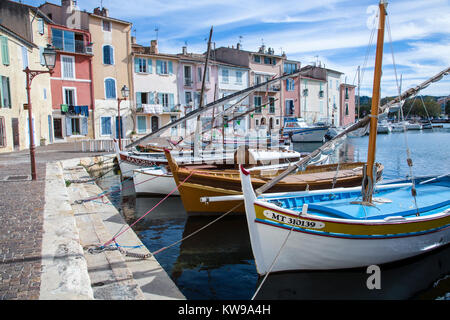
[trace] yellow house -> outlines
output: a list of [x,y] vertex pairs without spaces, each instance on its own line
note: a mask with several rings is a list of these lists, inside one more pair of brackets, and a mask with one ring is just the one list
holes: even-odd
[[118,98],[122,98],[121,90],[125,84],[131,94],[128,98],[120,103],[120,112],[122,137],[128,137],[134,129],[134,123],[131,110],[132,103],[130,99],[134,100],[133,95],[133,76],[131,46],[131,24],[132,23],[109,17],[107,8],[96,8],[89,15],[89,30],[91,34],[93,45],[93,65],[94,67],[93,74],[95,109],[94,114],[95,128],[95,139],[103,139],[118,138],[118,120]]
[[[26,86],[26,75],[23,71],[27,66],[32,70],[48,70],[45,65],[42,53],[47,43],[47,23],[49,19],[33,7],[18,4],[11,1],[5,1],[0,8],[1,23],[0,28],[0,113],[0,152],[8,152],[29,148],[29,129]],[[36,146],[43,145],[53,141],[52,128],[52,118],[50,82],[50,74],[46,73],[35,76],[31,86],[32,119],[34,128],[33,133]]]

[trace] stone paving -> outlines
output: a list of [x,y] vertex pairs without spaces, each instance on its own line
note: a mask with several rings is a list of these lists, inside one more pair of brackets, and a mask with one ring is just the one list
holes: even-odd
[[[30,157],[28,150],[10,153],[0,154],[0,300],[30,300],[39,299],[40,287],[43,216],[45,201],[45,179],[47,162],[82,157],[86,157],[103,154],[102,152],[88,152],[82,153],[76,150],[81,150],[79,143],[56,143],[51,145],[36,148],[37,180],[31,181]],[[12,176],[27,176],[26,180],[14,181]]]

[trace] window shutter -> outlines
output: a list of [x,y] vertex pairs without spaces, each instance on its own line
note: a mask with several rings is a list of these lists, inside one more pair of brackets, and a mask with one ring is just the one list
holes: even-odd
[[82,123],[81,128],[81,134],[83,135],[87,135],[88,133],[88,118],[86,117],[82,117],[81,120]]
[[152,92],[148,92],[148,97],[150,105],[151,104],[155,104],[154,93]]
[[141,107],[142,103],[142,99],[141,94],[143,93],[139,92],[136,92],[136,107]]
[[152,73],[152,59],[148,59],[148,68],[147,72],[150,73]]
[[114,51],[112,46],[108,46],[109,50],[109,54],[110,64],[113,65],[114,65]]
[[5,36],[0,36],[0,40],[2,59],[2,63],[5,65],[9,65],[10,63],[9,53],[8,44],[8,38]]
[[173,74],[173,65],[172,61],[169,61],[168,64],[169,68],[168,66],[169,70],[169,74]]
[[4,94],[2,80],[2,76],[0,76],[0,108],[5,107],[4,102]]
[[11,99],[10,88],[10,84],[9,77],[6,77],[6,85],[7,89],[6,87],[7,104],[6,106],[10,108],[12,107]]
[[40,60],[40,64],[44,66],[45,64],[45,60],[43,55],[44,49],[44,47],[40,46],[39,49]]
[[105,83],[106,98],[116,98],[115,84],[115,80],[113,79],[107,79],[106,78]]
[[136,73],[140,72],[139,71],[139,60],[138,58],[134,58],[134,68]]
[[72,130],[71,119],[70,117],[66,117],[65,119],[66,125],[66,136],[71,136],[72,134]]
[[111,64],[110,61],[110,53],[109,46],[104,46],[103,49],[103,64]]
[[157,62],[156,68],[156,72],[157,74],[161,74],[162,65],[162,61],[157,60],[156,62]]
[[44,22],[42,18],[39,18],[38,21],[37,26],[38,24],[38,31],[40,34],[44,34]]
[[28,55],[27,48],[23,46],[22,47],[22,55],[23,69],[26,69],[28,66]]
[[174,108],[174,94],[170,93],[172,94],[169,94],[169,106],[171,109]]
[[158,104],[163,105],[163,94],[162,93],[158,93]]

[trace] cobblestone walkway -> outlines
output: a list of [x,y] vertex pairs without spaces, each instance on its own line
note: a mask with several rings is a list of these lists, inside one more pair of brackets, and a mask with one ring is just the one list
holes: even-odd
[[[40,286],[42,237],[43,223],[43,213],[45,202],[45,186],[46,162],[89,156],[103,153],[82,153],[75,151],[80,149],[73,143],[62,143],[36,148],[37,176],[37,181],[31,181],[30,174],[30,159],[28,150],[0,155],[0,300],[28,300],[39,299]],[[28,176],[26,180],[18,181],[11,180],[12,176]]]

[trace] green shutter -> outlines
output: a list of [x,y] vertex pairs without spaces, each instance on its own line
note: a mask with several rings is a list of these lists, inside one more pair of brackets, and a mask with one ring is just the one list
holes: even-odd
[[152,73],[152,59],[148,59],[148,72],[147,70],[148,73]]
[[169,61],[168,64],[169,74],[173,74],[173,65],[172,61]]
[[9,65],[10,63],[9,53],[8,44],[8,38],[4,36],[0,36],[2,60],[2,63],[5,65]]
[[135,72],[138,73],[139,71],[139,60],[138,58],[134,58]]
[[162,65],[162,61],[157,60],[156,62],[157,62],[156,68],[156,72],[157,74],[161,74]]

